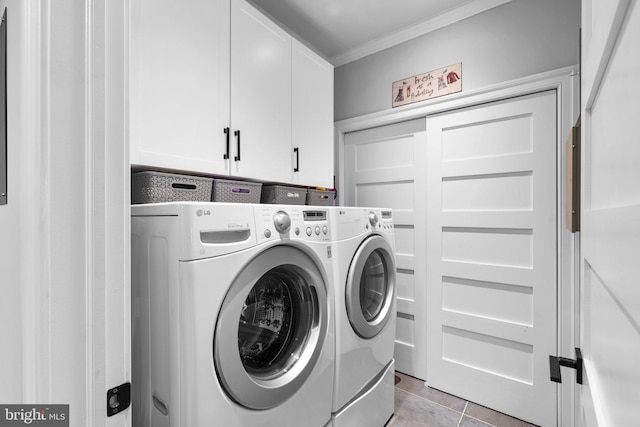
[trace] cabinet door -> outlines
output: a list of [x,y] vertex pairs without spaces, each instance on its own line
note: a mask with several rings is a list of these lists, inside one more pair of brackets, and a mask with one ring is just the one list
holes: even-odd
[[333,66],[321,58],[301,43],[294,39],[293,43],[292,102],[293,107],[292,114],[293,162],[294,166],[293,183],[303,185],[333,188],[334,146],[333,107]]
[[235,176],[282,182],[291,182],[291,51],[292,37],[243,0],[231,0],[231,27],[231,126],[233,133],[240,131],[240,135],[235,135],[232,144],[231,174]]
[[131,163],[209,173],[228,173],[229,161],[222,158],[226,152],[226,140],[223,131],[229,122],[229,1],[187,0],[178,2],[171,0],[133,0],[132,4],[131,43]]

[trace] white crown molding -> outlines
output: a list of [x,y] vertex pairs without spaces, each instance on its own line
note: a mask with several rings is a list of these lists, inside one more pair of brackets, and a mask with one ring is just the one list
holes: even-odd
[[378,38],[336,55],[329,59],[332,64],[336,67],[352,62],[372,54],[418,37],[486,11],[510,2],[514,0],[472,0],[461,6],[438,15],[434,17],[402,30],[398,31],[386,36]]

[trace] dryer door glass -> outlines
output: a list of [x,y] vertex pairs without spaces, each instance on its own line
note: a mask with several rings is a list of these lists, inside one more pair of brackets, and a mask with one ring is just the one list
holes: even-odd
[[387,299],[387,295],[390,290],[388,284],[390,283],[383,256],[379,250],[374,250],[366,260],[363,268],[360,286],[360,305],[363,316],[367,322],[373,321],[381,312]]
[[241,359],[247,373],[262,380],[275,378],[290,370],[299,358],[302,350],[305,346],[313,326],[316,309],[310,289],[306,284],[303,277],[290,268],[280,266],[270,270],[260,278],[250,291],[240,314],[238,337],[238,347]]
[[360,336],[364,338],[371,338],[377,335],[384,327],[391,316],[395,315],[392,309],[395,296],[395,266],[393,254],[393,250],[388,242],[382,236],[374,235],[365,240],[357,250],[350,265],[345,292],[347,314],[353,330]]

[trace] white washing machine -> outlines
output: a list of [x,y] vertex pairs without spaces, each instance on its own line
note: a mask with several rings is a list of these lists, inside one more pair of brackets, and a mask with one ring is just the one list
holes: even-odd
[[392,213],[391,209],[341,207],[331,208],[331,221],[333,234],[333,250],[335,282],[336,347],[335,380],[332,418],[334,427],[371,426],[383,426],[394,413],[394,350],[396,317],[395,286],[395,245]]
[[132,269],[133,425],[137,427],[253,426],[300,426],[303,419],[304,425],[321,427],[331,423],[335,344],[331,288],[333,277],[328,210],[315,207],[181,202],[132,206]]

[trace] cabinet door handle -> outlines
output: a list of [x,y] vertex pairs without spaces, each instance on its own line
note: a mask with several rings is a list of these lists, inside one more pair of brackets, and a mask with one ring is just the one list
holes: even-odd
[[299,148],[295,146],[294,151],[296,154],[296,165],[293,170],[295,172],[299,172]]
[[240,138],[240,130],[237,130],[233,132],[237,139],[237,154],[234,158],[235,161],[240,161],[241,159],[241,154],[240,156],[241,151]]
[[224,129],[224,133],[226,136],[226,154],[223,155],[223,159],[229,159],[230,139],[230,129],[231,128],[227,127],[225,128]]

